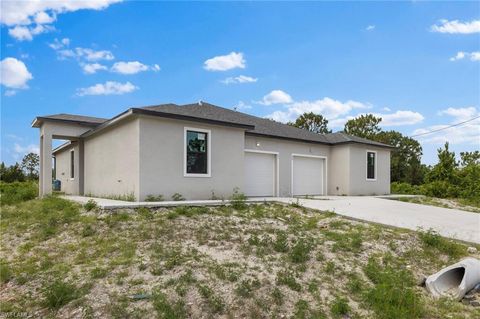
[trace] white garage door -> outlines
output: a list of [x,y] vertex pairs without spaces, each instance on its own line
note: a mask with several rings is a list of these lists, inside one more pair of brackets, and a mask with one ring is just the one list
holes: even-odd
[[245,185],[244,192],[246,196],[274,196],[275,191],[274,184],[275,186],[276,164],[276,155],[272,154],[249,152],[245,152]]
[[324,160],[323,158],[295,156],[293,158],[292,172],[293,182],[292,184],[293,188],[292,192],[294,196],[297,195],[324,195]]

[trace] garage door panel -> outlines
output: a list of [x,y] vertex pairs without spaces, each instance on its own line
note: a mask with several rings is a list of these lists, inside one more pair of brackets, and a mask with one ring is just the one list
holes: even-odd
[[292,191],[293,195],[324,195],[324,159],[321,158],[311,157],[294,156],[293,159],[292,171],[293,183],[293,189]]
[[263,153],[245,152],[245,157],[244,161],[245,165],[245,183],[244,192],[246,196],[274,196],[274,190],[276,171],[276,156],[272,154]]

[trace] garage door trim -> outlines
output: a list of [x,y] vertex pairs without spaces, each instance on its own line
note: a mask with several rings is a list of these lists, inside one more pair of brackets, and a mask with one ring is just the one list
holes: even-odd
[[257,153],[270,154],[275,156],[275,163],[276,169],[275,169],[273,185],[274,185],[273,190],[274,197],[275,196],[279,196],[279,152],[266,151],[260,150],[248,149],[244,149],[244,152],[249,153]]
[[325,174],[325,183],[323,189],[324,196],[328,195],[327,194],[328,188],[328,160],[326,156],[313,155],[307,154],[302,154],[292,153],[291,158],[291,194],[293,198],[294,194],[294,158],[297,157],[301,157],[314,158],[323,159],[325,164],[324,172]]

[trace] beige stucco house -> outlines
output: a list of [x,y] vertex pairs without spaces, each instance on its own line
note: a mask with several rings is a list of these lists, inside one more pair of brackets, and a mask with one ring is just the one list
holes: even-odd
[[[31,125],[40,130],[40,195],[52,192],[52,156],[54,160],[55,178],[61,181],[61,190],[68,194],[76,194],[103,197],[116,197],[129,196],[141,201],[148,195],[161,195],[168,200],[175,192],[187,199],[229,198],[236,187],[248,196],[346,195],[357,195],[388,194],[390,190],[390,146],[341,133],[321,135],[262,118],[201,102],[196,104],[182,105],[168,104],[130,109],[110,119],[105,119],[65,114],[37,117]],[[65,139],[70,141],[52,150],[52,139]]]

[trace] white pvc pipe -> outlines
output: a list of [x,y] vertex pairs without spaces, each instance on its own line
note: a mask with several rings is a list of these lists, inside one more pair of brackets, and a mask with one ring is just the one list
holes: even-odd
[[439,298],[443,296],[458,300],[462,300],[463,296],[476,286],[480,281],[480,260],[469,257],[457,263],[447,267],[432,275],[426,279],[426,288],[434,297]]

